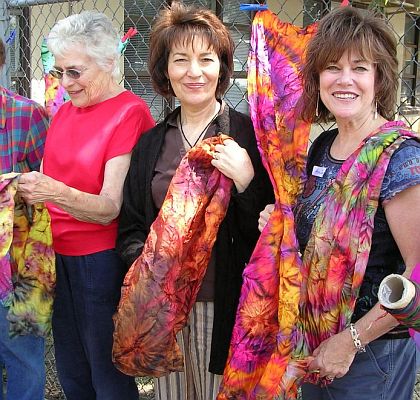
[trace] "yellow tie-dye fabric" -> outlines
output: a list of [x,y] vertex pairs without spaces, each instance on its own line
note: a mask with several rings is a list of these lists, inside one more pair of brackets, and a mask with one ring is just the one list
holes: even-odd
[[16,193],[17,187],[18,173],[0,175],[0,225],[2,229],[0,235],[0,303],[9,308],[7,317],[10,322],[10,335],[34,334],[40,336],[44,336],[50,331],[53,299],[55,283],[55,258],[52,246],[52,236],[48,211],[41,202],[29,208]]

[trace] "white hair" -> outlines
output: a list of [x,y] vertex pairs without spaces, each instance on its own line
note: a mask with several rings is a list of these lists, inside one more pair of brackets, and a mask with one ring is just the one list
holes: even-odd
[[120,39],[118,34],[111,21],[105,14],[94,11],[84,11],[79,14],[75,14],[61,20],[56,23],[50,32],[47,38],[47,46],[54,56],[63,56],[74,47],[79,48],[83,46],[87,55],[93,59],[99,67],[107,71],[111,68],[111,75],[116,79],[119,74],[119,61],[120,53],[118,47]]

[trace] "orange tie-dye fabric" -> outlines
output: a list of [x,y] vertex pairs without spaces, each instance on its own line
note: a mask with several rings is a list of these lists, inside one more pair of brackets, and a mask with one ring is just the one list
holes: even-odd
[[248,61],[248,87],[251,115],[263,161],[274,187],[276,201],[274,210],[266,227],[262,233],[251,259],[243,274],[243,287],[229,356],[218,400],[245,399],[270,399],[279,391],[279,379],[285,371],[293,342],[292,333],[297,320],[301,281],[299,270],[300,260],[297,241],[294,232],[294,220],[292,208],[303,187],[310,124],[299,119],[298,101],[303,90],[299,72],[303,64],[304,52],[308,42],[315,32],[317,26],[311,25],[304,29],[279,20],[275,14],[268,10],[257,12],[253,22],[250,53]]
[[113,352],[113,361],[122,372],[131,375],[160,377],[171,372],[183,370],[183,357],[176,341],[176,334],[185,326],[190,311],[194,303],[208,264],[219,226],[225,216],[230,199],[232,181],[211,165],[214,146],[227,139],[227,135],[219,135],[205,140],[188,152],[181,162],[172,180],[162,207],[157,218],[152,225],[141,255],[132,265],[125,279],[119,306],[114,319],[115,326]]

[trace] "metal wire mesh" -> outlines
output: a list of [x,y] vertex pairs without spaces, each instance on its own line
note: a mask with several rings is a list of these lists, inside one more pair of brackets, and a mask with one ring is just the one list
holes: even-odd
[[[158,11],[166,2],[159,0],[86,0],[74,1],[52,0],[9,0],[4,36],[9,37],[14,34],[14,39],[10,41],[8,69],[12,89],[37,100],[42,103],[44,99],[43,68],[40,60],[42,40],[56,21],[68,15],[87,9],[95,9],[108,15],[122,34],[132,27],[136,27],[139,32],[131,41],[121,61],[123,75],[121,81],[125,87],[142,96],[149,105],[155,118],[159,121],[168,110],[174,107],[175,103],[167,104],[165,100],[153,92],[147,69],[148,44],[151,25]],[[420,0],[398,1],[378,0],[368,1],[362,0],[352,4],[362,8],[374,8],[386,16],[398,40],[398,54],[400,62],[400,78],[399,100],[395,107],[396,113],[417,131],[419,125],[420,97],[419,39],[420,25]],[[250,11],[239,11],[240,0],[185,0],[185,3],[199,4],[213,9],[230,29],[235,42],[235,74],[225,100],[234,108],[244,112],[248,112],[246,88],[246,64],[250,38],[250,26],[253,15]],[[269,8],[278,14],[281,19],[299,25],[308,25],[332,8],[340,4],[330,0],[273,0],[268,2]]]
[[[0,22],[3,37],[8,39],[8,58],[6,73],[10,80],[10,88],[43,104],[44,96],[43,68],[41,61],[41,45],[42,41],[56,21],[69,15],[84,10],[93,9],[103,12],[110,17],[122,35],[131,27],[136,27],[139,32],[130,42],[121,61],[122,78],[121,83],[127,88],[144,98],[150,107],[152,114],[156,120],[162,119],[167,111],[175,106],[176,102],[167,103],[164,99],[154,93],[147,70],[148,45],[150,28],[159,9],[167,3],[161,0],[82,0],[78,1],[48,0],[0,0],[0,7],[5,15],[4,22]],[[395,0],[358,0],[352,5],[362,8],[373,8],[385,15],[398,40],[398,47],[400,86],[395,111],[398,118],[402,119],[416,131],[420,131],[420,79],[419,56],[420,34],[420,0],[399,1]],[[240,111],[248,113],[246,77],[246,63],[250,40],[250,26],[254,14],[239,10],[240,0],[184,0],[185,3],[202,5],[214,10],[217,14],[230,29],[235,42],[234,67],[235,73],[225,98],[229,105]],[[330,0],[266,0],[270,10],[278,14],[282,20],[305,26],[320,18],[328,10],[340,4]],[[48,340],[46,359],[48,373],[46,399],[60,399],[64,398],[59,386],[55,370],[52,341]],[[153,387],[151,379],[141,379],[138,382],[141,399],[153,398]],[[314,133],[319,132],[319,127],[314,127]],[[420,391],[414,395],[420,399]]]

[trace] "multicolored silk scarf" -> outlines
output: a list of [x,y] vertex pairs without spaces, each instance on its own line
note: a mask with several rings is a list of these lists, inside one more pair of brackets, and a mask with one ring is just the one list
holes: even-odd
[[299,74],[304,58],[304,51],[316,28],[313,24],[304,29],[279,21],[276,15],[267,10],[257,13],[253,22],[250,52],[248,62],[248,91],[251,115],[263,161],[273,184],[276,199],[275,208],[267,225],[262,233],[250,261],[243,274],[242,292],[231,343],[230,353],[218,399],[270,399],[278,392],[280,381],[286,369],[293,343],[293,334],[297,317],[301,283],[300,264],[292,209],[303,186],[310,124],[300,120],[297,104],[302,92],[302,84]]
[[157,377],[176,371],[183,371],[183,358],[176,340],[176,335],[185,325],[190,311],[194,303],[208,264],[219,226],[225,215],[229,203],[232,182],[211,165],[212,156],[215,145],[226,140],[227,136],[222,135],[204,140],[201,144],[191,149],[181,162],[172,180],[162,207],[157,218],[152,225],[141,255],[132,265],[125,279],[119,306],[114,319],[115,326],[113,352],[113,362],[123,372],[130,375],[151,375]]
[[[249,90],[251,113],[262,155],[275,187],[276,202],[274,211],[262,234],[249,264],[243,273],[244,281],[228,360],[218,399],[272,399],[278,395],[283,399],[296,399],[299,385],[304,378],[317,383],[319,376],[307,375],[307,358],[322,341],[344,329],[350,321],[369,255],[374,218],[383,177],[391,155],[404,138],[416,135],[405,129],[402,123],[389,123],[370,135],[346,161],[328,192],[327,197],[315,220],[312,233],[302,261],[294,231],[293,206],[304,180],[306,145],[310,126],[298,120],[296,105],[301,92],[301,83],[297,76],[303,57],[303,49],[316,28],[312,25],[305,31],[281,22],[269,10],[257,14],[253,24],[252,47],[249,60]],[[288,37],[293,36],[297,44]]]
[[32,216],[28,216],[28,209],[21,199],[16,195],[18,173],[0,175],[0,193],[1,197],[0,210],[0,223],[2,230],[0,237],[0,304],[9,308],[7,318],[10,322],[10,336],[29,334],[45,336],[50,332],[53,298],[55,283],[55,258],[52,246],[52,236],[50,226],[50,217],[45,207],[40,203],[31,208]]

